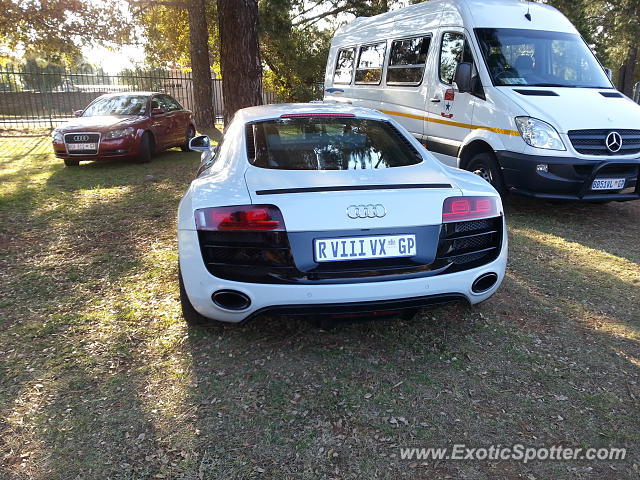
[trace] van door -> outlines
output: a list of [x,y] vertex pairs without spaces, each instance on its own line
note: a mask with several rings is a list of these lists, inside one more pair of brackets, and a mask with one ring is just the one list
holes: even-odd
[[422,35],[392,40],[389,53],[384,81],[385,85],[380,92],[380,111],[392,116],[411,133],[419,139],[424,139],[424,108],[428,82],[424,80],[428,53],[432,38],[431,33]]
[[444,163],[453,166],[457,166],[457,156],[462,141],[470,131],[475,103],[475,97],[469,93],[459,93],[452,80],[459,62],[473,62],[473,57],[463,28],[448,27],[440,30],[437,45],[438,52],[436,66],[430,73],[432,85],[431,94],[427,101],[428,114],[425,129],[427,136],[427,147],[440,160]]

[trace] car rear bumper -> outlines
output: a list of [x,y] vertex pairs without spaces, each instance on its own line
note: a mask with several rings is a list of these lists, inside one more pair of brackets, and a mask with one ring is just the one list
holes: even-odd
[[[338,283],[305,285],[247,283],[221,279],[214,276],[207,270],[203,261],[197,232],[193,230],[179,230],[178,235],[180,267],[187,295],[195,309],[206,317],[226,322],[239,323],[250,319],[261,313],[290,314],[354,313],[412,308],[458,300],[465,300],[472,304],[486,300],[496,291],[503,279],[507,260],[507,241],[505,232],[500,253],[495,260],[476,268],[437,276],[375,282],[342,284]],[[250,306],[241,311],[232,311],[221,308],[213,302],[212,295],[219,290],[233,290],[250,297]],[[472,291],[473,282],[485,273],[494,273],[498,276],[495,284],[479,294]]]
[[[570,157],[553,157],[528,155],[498,150],[496,154],[501,167],[505,184],[510,191],[516,194],[545,199],[590,202],[613,201],[624,201],[640,199],[640,159],[620,160],[604,159],[600,161],[587,160]],[[625,178],[625,187],[621,190],[592,190],[591,185],[596,178]],[[549,171],[538,171],[538,165],[546,165]]]

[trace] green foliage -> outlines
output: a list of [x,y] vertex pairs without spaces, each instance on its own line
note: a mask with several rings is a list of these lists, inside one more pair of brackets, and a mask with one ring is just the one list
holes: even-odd
[[123,85],[129,85],[133,90],[142,91],[163,91],[165,87],[164,84],[169,72],[163,68],[154,68],[142,70],[137,68],[135,69],[124,69],[118,74],[120,83]]
[[264,81],[265,88],[274,92],[282,101],[308,101],[319,97],[313,87],[314,83],[322,82],[331,38],[331,32],[320,30],[314,25],[303,28],[294,26],[292,11],[296,5],[295,0],[265,0],[260,3],[261,33],[261,56],[268,68],[265,70]]
[[24,89],[43,92],[50,91],[62,85],[64,74],[64,67],[52,63],[44,62],[39,62],[33,58],[28,58],[25,64],[21,71],[20,78]]
[[29,0],[2,0],[2,15],[0,15],[0,44],[12,49],[21,46],[26,50],[27,55],[36,55],[51,61],[69,63],[80,57],[80,46],[89,42],[112,43],[126,43],[130,37],[131,29],[121,9],[119,0],[83,1],[51,0],[47,1]]
[[[190,52],[189,25],[189,17],[186,10],[186,4],[181,2],[141,2],[137,0],[128,0],[138,24],[142,29],[146,40],[144,45],[147,63],[154,66],[171,66],[190,67],[191,63]],[[219,55],[218,28],[216,18],[216,0],[206,0],[206,4],[209,38],[210,64],[215,72],[219,72]]]

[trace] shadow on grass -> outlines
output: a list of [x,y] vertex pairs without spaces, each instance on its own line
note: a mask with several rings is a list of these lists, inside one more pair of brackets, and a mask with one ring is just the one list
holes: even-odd
[[640,244],[637,240],[639,234],[640,214],[639,201],[623,202],[612,202],[605,205],[572,203],[554,204],[538,199],[511,196],[504,200],[508,226],[525,228],[534,225],[536,230],[561,237],[568,241],[575,242],[594,249],[604,251],[640,264]]
[[[453,306],[425,311],[413,321],[384,320],[363,324],[348,324],[326,333],[301,320],[262,317],[249,325],[189,329],[189,342],[198,388],[192,392],[192,401],[204,406],[199,409],[199,468],[207,477],[244,478],[263,472],[270,478],[362,478],[364,471],[369,478],[518,478],[531,474],[539,478],[573,478],[586,471],[604,478],[627,478],[635,473],[632,461],[519,463],[515,462],[427,462],[424,468],[398,459],[400,446],[439,447],[460,443],[473,447],[522,443],[527,446],[626,447],[632,460],[639,438],[635,412],[639,395],[639,366],[628,359],[639,355],[638,331],[640,315],[635,284],[600,265],[596,276],[593,265],[577,263],[572,254],[519,232],[511,235],[513,255],[509,274],[497,295],[484,304],[470,308]],[[561,235],[575,226],[575,230],[609,219],[619,206],[583,206],[569,218],[566,211],[549,215],[545,204],[508,207],[519,224],[543,234]],[[608,245],[612,232],[594,229],[587,240],[574,232],[569,236],[575,243],[599,250]],[[636,258],[622,245],[614,250],[621,258]],[[637,210],[623,210],[621,218],[636,218]],[[614,224],[614,236],[629,225]],[[634,224],[629,235],[638,234]]]
[[[3,290],[0,294],[0,311],[3,325],[0,344],[0,410],[5,421],[2,425],[2,469],[28,478],[72,478],[84,472],[116,471],[121,479],[146,471],[132,462],[137,445],[152,445],[143,438],[156,438],[140,403],[146,384],[146,375],[130,375],[132,366],[138,365],[137,340],[147,340],[145,335],[135,336],[145,327],[132,305],[156,301],[149,292],[139,291],[140,285],[132,285],[135,295],[127,296],[126,286],[133,278],[143,283],[148,280],[140,272],[156,272],[167,268],[153,263],[158,244],[173,244],[174,214],[179,198],[190,180],[192,167],[189,172],[168,153],[159,157],[158,169],[168,174],[154,182],[139,182],[131,170],[108,186],[83,172],[69,173],[45,154],[43,164],[37,164],[42,158],[34,155],[12,159],[20,163],[3,190],[3,217],[0,228],[6,247],[2,254]],[[89,465],[88,471],[78,464]]]
[[[529,446],[627,446],[633,459],[638,440],[637,400],[640,396],[638,367],[629,358],[639,358],[637,290],[627,263],[622,277],[602,264],[595,282],[591,266],[575,261],[589,254],[562,249],[535,236],[548,234],[634,261],[636,244],[616,244],[614,240],[638,234],[638,224],[608,223],[610,229],[593,228],[590,236],[585,235],[593,218],[603,225],[607,217],[638,218],[633,206],[592,206],[550,213],[544,204],[508,205],[512,230],[509,275],[496,296],[477,307],[450,306],[424,311],[412,321],[393,319],[344,325],[325,333],[304,320],[264,317],[245,327],[186,328],[178,314],[174,211],[195,167],[195,157],[169,152],[149,165],[93,164],[67,170],[52,159],[24,159],[13,181],[24,180],[0,221],[7,238],[0,296],[0,415],[0,462],[7,475],[33,479],[260,478],[478,478],[582,478],[630,478],[635,474],[630,462],[427,462],[426,466],[398,459],[400,446],[439,447],[461,442],[471,447],[520,443]],[[155,183],[142,180],[148,172],[157,175]]]

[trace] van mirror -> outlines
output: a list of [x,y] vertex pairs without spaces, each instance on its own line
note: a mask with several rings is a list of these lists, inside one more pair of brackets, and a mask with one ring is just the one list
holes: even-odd
[[462,62],[457,65],[455,72],[454,81],[460,93],[470,92],[472,90],[471,86],[472,68],[472,63],[468,62]]
[[199,135],[201,136],[196,136],[192,138],[189,142],[189,149],[195,151],[206,151],[210,149],[210,138],[206,135]]
[[612,81],[612,76],[613,72],[612,71],[610,68],[604,68],[605,73],[610,81],[611,79]]

